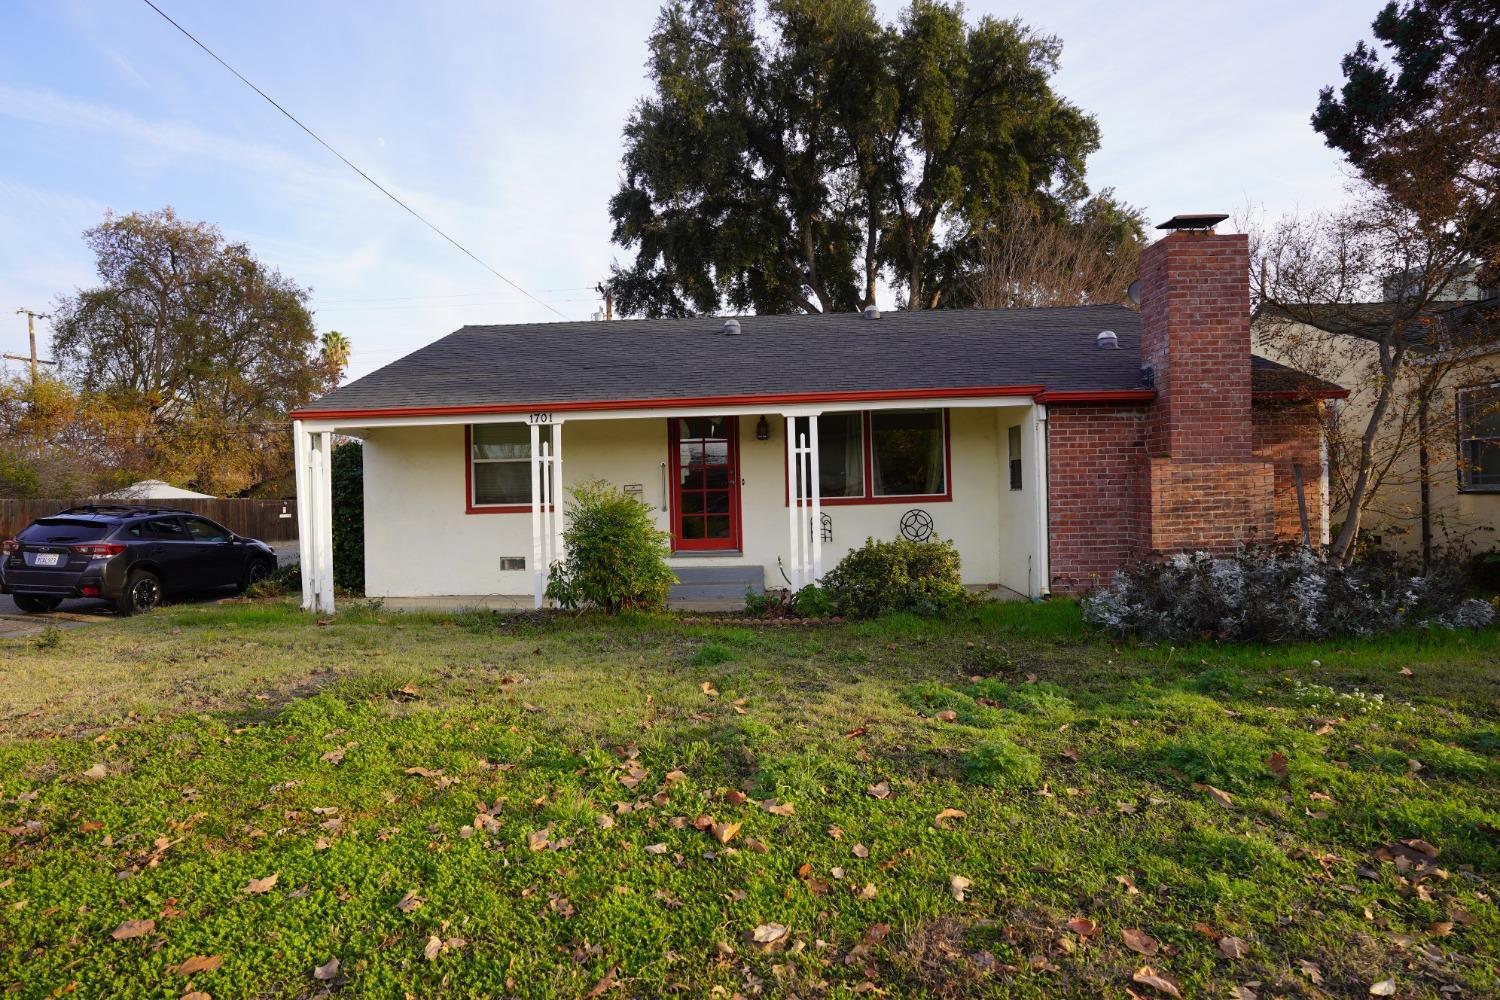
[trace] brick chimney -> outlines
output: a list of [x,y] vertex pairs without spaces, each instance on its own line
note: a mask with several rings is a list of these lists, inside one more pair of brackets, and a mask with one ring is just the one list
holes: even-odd
[[1171,231],[1143,252],[1140,271],[1142,364],[1150,370],[1157,393],[1150,422],[1147,547],[1157,553],[1203,549],[1221,554],[1249,541],[1271,542],[1274,530],[1272,464],[1252,459],[1251,354],[1248,240],[1244,234],[1216,234],[1212,228],[1226,216],[1177,216],[1159,228]]

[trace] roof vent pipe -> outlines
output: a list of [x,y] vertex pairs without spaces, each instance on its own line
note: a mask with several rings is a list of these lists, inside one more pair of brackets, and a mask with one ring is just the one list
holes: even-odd
[[726,336],[737,336],[741,334],[741,326],[738,320],[732,318],[726,320],[723,325],[723,331]]
[[1100,349],[1118,349],[1119,346],[1117,334],[1112,330],[1102,330],[1096,336],[1096,347]]
[[864,307],[862,311],[862,317],[867,320],[878,320],[880,317],[880,312],[877,306],[873,303]]

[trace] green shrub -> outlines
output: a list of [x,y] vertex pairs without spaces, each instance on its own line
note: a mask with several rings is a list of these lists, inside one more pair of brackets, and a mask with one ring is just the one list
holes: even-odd
[[1003,736],[996,735],[989,738],[964,755],[962,764],[967,780],[997,788],[1017,788],[1035,786],[1040,779],[1042,770],[1040,757]]
[[822,586],[839,613],[856,618],[871,618],[890,613],[908,611],[924,615],[946,614],[964,607],[972,600],[960,581],[958,553],[950,541],[915,542],[903,539],[891,541],[868,539],[864,546],[851,552],[823,580]]
[[362,468],[362,445],[356,441],[337,446],[331,457],[331,474],[334,583],[337,590],[363,595],[365,582],[363,477]]
[[247,592],[249,597],[262,598],[300,594],[301,584],[300,563],[291,563],[276,570],[270,575],[255,583]]
[[653,525],[648,506],[601,480],[572,488],[564,537],[566,559],[552,567],[546,595],[568,608],[593,607],[613,614],[624,611],[664,609],[671,585],[678,581],[665,562],[669,552],[667,535]]
[[825,589],[813,583],[796,592],[792,599],[792,606],[798,616],[811,618],[831,616],[836,610],[833,599]]
[[1253,686],[1250,678],[1238,668],[1224,666],[1211,668],[1202,672],[1191,684],[1194,689],[1205,694],[1221,694],[1235,696],[1243,696],[1249,693]]

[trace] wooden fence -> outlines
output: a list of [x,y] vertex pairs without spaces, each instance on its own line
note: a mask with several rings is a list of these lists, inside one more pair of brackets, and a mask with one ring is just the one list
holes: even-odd
[[142,503],[114,501],[48,499],[0,499],[0,538],[11,538],[35,519],[51,515],[70,507],[96,503],[109,503],[130,506],[154,506],[169,507],[203,515],[242,535],[268,541],[285,541],[297,538],[296,502],[292,500],[224,499],[215,498],[170,500]]

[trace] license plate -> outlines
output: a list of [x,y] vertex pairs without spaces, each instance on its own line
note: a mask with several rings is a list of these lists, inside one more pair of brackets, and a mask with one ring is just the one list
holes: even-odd
[[36,556],[35,565],[40,566],[55,566],[59,564],[60,554],[56,553],[41,553]]

